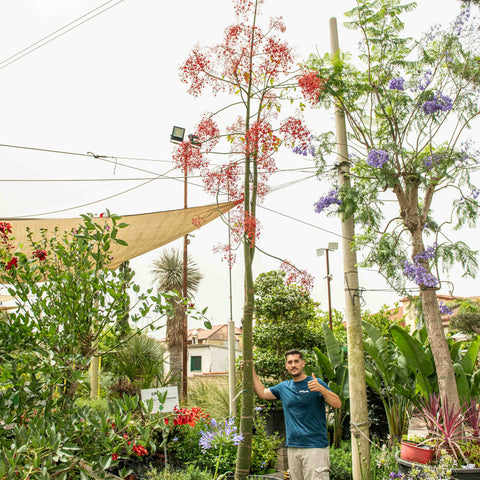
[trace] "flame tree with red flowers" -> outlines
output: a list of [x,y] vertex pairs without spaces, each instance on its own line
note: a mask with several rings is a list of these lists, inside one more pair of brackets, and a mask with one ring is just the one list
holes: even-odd
[[[310,134],[300,118],[293,116],[280,120],[278,116],[281,109],[282,94],[292,85],[296,75],[294,71],[294,56],[290,47],[279,36],[286,30],[281,18],[271,20],[266,29],[259,25],[259,8],[262,1],[233,0],[237,23],[226,28],[223,42],[213,47],[195,47],[181,68],[181,78],[188,86],[188,91],[196,97],[210,88],[214,95],[220,93],[233,94],[239,100],[215,113],[205,114],[199,123],[195,133],[195,146],[186,142],[179,145],[174,154],[174,160],[177,168],[189,172],[197,171],[203,177],[206,190],[218,198],[222,196],[239,204],[231,213],[229,226],[232,234],[234,246],[243,246],[244,268],[244,302],[242,323],[243,331],[243,381],[242,408],[240,429],[244,439],[239,446],[236,471],[236,479],[246,478],[249,472],[251,452],[253,408],[252,351],[252,324],[254,308],[254,282],[252,268],[260,226],[257,216],[257,203],[263,199],[268,191],[268,179],[277,168],[274,156],[281,146],[304,148],[308,146]],[[215,149],[216,154],[223,144],[229,145],[228,159],[222,166],[213,167],[206,156]],[[240,110],[239,118],[222,132],[219,127],[220,117],[232,109]],[[231,266],[234,259],[234,248],[230,245],[218,248]]]

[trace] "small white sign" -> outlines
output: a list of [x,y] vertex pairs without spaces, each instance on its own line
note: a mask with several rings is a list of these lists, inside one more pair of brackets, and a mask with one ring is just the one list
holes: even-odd
[[[151,398],[153,398],[154,403],[152,413],[155,413],[159,411],[166,412],[173,412],[174,407],[179,405],[178,392],[177,386],[171,386],[173,387],[145,389],[141,389],[142,401],[145,402]],[[157,394],[161,395],[165,393],[166,391],[166,397],[163,407],[160,411],[160,402]]]

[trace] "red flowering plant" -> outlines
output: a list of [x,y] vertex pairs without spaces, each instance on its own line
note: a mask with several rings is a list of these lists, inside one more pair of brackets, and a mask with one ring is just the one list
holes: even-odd
[[[221,108],[218,112],[204,114],[194,133],[202,145],[178,145],[174,154],[175,164],[184,171],[196,170],[204,178],[206,190],[220,199],[236,202],[235,210],[230,213],[229,225],[233,234],[230,245],[215,247],[230,266],[235,258],[235,250],[243,246],[245,281],[245,296],[243,324],[244,349],[243,353],[244,363],[243,416],[240,428],[245,440],[240,445],[237,475],[241,478],[249,466],[250,447],[253,412],[253,394],[248,385],[252,380],[251,364],[248,360],[252,358],[251,343],[253,310],[254,304],[252,266],[255,252],[258,248],[260,222],[257,216],[257,205],[269,191],[268,181],[277,168],[275,157],[281,146],[307,148],[311,135],[298,114],[280,120],[282,102],[290,88],[296,86],[298,74],[295,70],[293,50],[280,36],[286,29],[281,18],[273,19],[263,27],[260,23],[260,6],[262,2],[258,0],[232,0],[237,22],[225,29],[223,41],[217,45],[209,47],[195,46],[180,70],[181,79],[187,84],[189,93],[197,97],[209,88],[215,95],[219,93],[236,95],[241,100]],[[226,154],[227,161],[222,165],[211,165],[207,155],[213,151]],[[237,109],[237,119],[234,124],[221,128],[222,116]]]

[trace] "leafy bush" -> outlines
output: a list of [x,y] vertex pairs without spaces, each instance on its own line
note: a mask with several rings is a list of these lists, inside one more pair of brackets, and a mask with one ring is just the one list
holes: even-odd
[[270,469],[275,467],[277,459],[277,450],[282,442],[282,439],[277,435],[267,435],[266,430],[266,421],[264,417],[256,415],[255,420],[255,429],[252,441],[252,452],[250,472],[254,474],[260,474],[265,473]]
[[352,476],[351,453],[350,442],[342,442],[339,448],[330,448],[330,480],[350,480]]
[[153,469],[149,472],[147,472],[146,478],[149,480],[213,480],[213,476],[208,472],[202,470],[196,467],[189,465],[186,470],[180,470],[178,471],[167,469],[159,471],[157,469]]
[[398,444],[395,446],[390,446],[384,443],[381,448],[371,448],[371,476],[372,480],[382,480],[389,478],[390,472],[395,472],[399,469],[396,461],[395,456],[399,449]]

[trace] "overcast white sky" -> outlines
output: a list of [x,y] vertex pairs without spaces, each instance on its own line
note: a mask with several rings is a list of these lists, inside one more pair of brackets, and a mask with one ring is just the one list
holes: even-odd
[[[204,110],[211,110],[223,100],[205,96],[196,99],[188,95],[178,76],[178,68],[196,42],[209,45],[221,42],[223,29],[233,21],[232,4],[226,0],[168,2],[155,0],[117,0],[113,2],[88,0],[25,0],[0,3],[0,144],[117,157],[117,164],[87,156],[60,154],[0,146],[0,218],[24,216],[54,216],[73,217],[85,212],[99,213],[107,209],[121,215],[183,208],[183,186],[181,181],[160,179],[143,184],[155,176],[167,172],[172,176],[170,133],[174,124],[193,129]],[[259,210],[263,231],[259,246],[277,256],[291,260],[299,267],[308,269],[316,278],[313,296],[327,310],[325,259],[316,257],[316,250],[332,242],[341,242],[339,220],[313,213],[313,203],[329,188],[305,172],[285,173],[274,174],[271,184],[276,187]],[[299,62],[315,51],[322,53],[329,50],[328,17],[337,16],[341,48],[356,53],[358,37],[342,27],[342,13],[354,6],[353,0],[330,2],[315,0],[265,0],[264,15],[284,16],[287,27],[287,38],[297,51]],[[218,219],[195,233],[189,249],[205,277],[197,297],[198,307],[208,306],[212,322],[218,324],[229,320],[228,268],[212,251],[212,246],[227,241],[227,228]],[[407,30],[413,34],[427,30],[432,23],[446,24],[454,19],[460,7],[456,0],[444,0],[440,9],[438,0],[421,0],[416,11],[406,16]],[[398,299],[377,274],[361,271],[361,286],[367,289],[363,297],[369,310],[376,310],[383,304],[393,305]],[[4,60],[102,5],[95,13],[104,12],[11,64]],[[335,308],[344,309],[341,253],[331,253],[332,303]],[[233,318],[240,326],[243,297],[242,263],[240,258],[233,270]],[[145,288],[151,285],[152,277],[149,272],[157,251],[131,261],[138,280]],[[333,129],[332,113],[317,111],[308,112],[306,117],[314,134]],[[285,150],[277,157],[281,169],[311,167],[311,163]],[[192,179],[189,189],[190,206],[213,203],[213,199],[204,193],[199,182]],[[478,295],[474,280],[461,280],[453,275],[456,295]],[[278,268],[279,262],[257,254],[255,269],[257,273]],[[71,180],[107,179],[103,181],[45,182],[52,179]],[[468,237],[479,246],[478,230]]]

